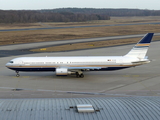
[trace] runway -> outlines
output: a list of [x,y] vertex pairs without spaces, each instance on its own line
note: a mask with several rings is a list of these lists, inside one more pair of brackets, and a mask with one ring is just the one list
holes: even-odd
[[0,32],[4,32],[15,31],[20,31],[35,30],[41,30],[56,29],[60,29],[75,28],[84,28],[88,27],[86,28],[91,27],[99,27],[114,26],[121,26],[136,25],[141,25],[152,24],[157,25],[155,24],[160,24],[160,22],[152,22],[154,23],[151,22],[149,23],[137,23],[123,24],[119,24],[105,25],[94,25],[88,26],[90,25],[86,26],[74,26],[60,27],[52,27],[38,28],[30,28],[16,29],[4,29],[0,30]]
[[[55,72],[20,72],[21,77],[15,77],[15,72],[6,68],[5,64],[10,60],[17,57],[28,56],[58,56],[111,56],[124,55],[134,46],[132,45],[120,46],[110,47],[95,49],[63,52],[45,53],[41,53],[21,55],[10,56],[4,57],[6,56],[0,58],[0,98],[42,98],[47,97],[45,98],[70,97],[98,97],[115,96],[113,97],[120,96],[160,96],[160,67],[160,57],[159,53],[160,49],[159,46],[160,42],[159,41],[155,42],[152,42],[147,55],[152,61],[151,63],[133,68],[126,69],[118,71],[90,72],[84,72],[85,78],[76,78],[75,76],[59,77],[55,76]],[[7,48],[7,46],[1,46],[1,50]],[[22,49],[26,45],[21,44]]]

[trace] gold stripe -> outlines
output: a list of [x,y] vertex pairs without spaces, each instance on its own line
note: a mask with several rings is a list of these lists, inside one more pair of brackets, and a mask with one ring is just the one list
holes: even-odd
[[135,46],[149,46],[151,44],[138,44]]

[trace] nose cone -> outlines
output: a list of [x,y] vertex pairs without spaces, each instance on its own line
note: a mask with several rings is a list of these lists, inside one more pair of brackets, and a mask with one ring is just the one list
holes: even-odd
[[11,65],[8,63],[4,66],[9,67]]

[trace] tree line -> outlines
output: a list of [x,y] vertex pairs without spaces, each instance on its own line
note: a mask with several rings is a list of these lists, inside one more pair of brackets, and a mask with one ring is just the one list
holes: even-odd
[[31,11],[27,10],[16,10],[18,11],[12,10],[7,11],[1,10],[0,11],[0,23],[25,23],[42,22],[80,22],[94,20],[108,20],[111,18],[107,15],[97,14],[92,13],[90,14],[81,13],[65,12],[67,11],[57,12],[40,10],[36,11],[38,10]]
[[160,16],[160,10],[149,10],[131,9],[103,9],[85,8],[60,8],[58,9],[53,9],[35,10],[0,10],[0,23],[24,23],[43,22],[81,22],[95,20],[110,20],[110,16]]
[[62,12],[63,11],[75,13],[79,13],[92,14],[92,13],[97,14],[112,16],[160,16],[160,10],[155,10],[139,9],[109,9],[105,8],[107,9],[103,9],[87,8],[58,8],[60,9],[44,10],[41,11],[52,11],[58,13]]

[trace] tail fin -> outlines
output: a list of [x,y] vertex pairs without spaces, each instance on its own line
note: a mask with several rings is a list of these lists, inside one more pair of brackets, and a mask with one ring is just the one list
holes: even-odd
[[149,34],[145,34],[147,35],[143,37],[143,38],[130,50],[131,51],[124,56],[130,57],[134,57],[142,59],[145,58],[147,52],[151,41],[154,34],[155,33],[147,33]]

